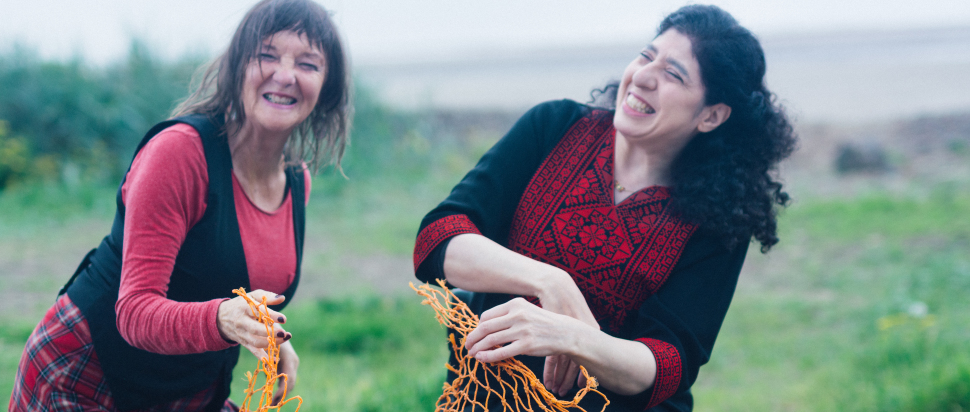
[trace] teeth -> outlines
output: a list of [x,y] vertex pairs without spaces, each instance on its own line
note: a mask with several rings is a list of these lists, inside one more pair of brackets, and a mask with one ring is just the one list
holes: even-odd
[[295,103],[296,99],[267,93],[268,94],[264,94],[264,98],[273,103],[277,104],[290,105]]
[[635,97],[631,94],[629,94],[626,100],[626,104],[631,108],[640,113],[649,114],[655,113],[654,109]]

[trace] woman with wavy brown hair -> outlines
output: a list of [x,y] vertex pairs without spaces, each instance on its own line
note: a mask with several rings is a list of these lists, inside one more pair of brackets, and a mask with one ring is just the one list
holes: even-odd
[[[727,13],[714,6],[691,5],[666,16],[653,39],[626,68],[620,82],[605,89],[607,108],[565,100],[540,104],[525,114],[421,223],[414,254],[416,276],[423,281],[446,279],[451,285],[473,292],[464,299],[481,317],[477,329],[468,335],[465,346],[479,362],[493,362],[515,356],[530,367],[552,393],[571,398],[576,390],[578,366],[586,368],[610,398],[610,411],[691,410],[691,388],[701,365],[707,362],[730,302],[751,239],[759,242],[764,253],[776,243],[776,208],[789,200],[771,171],[795,148],[792,128],[764,82],[765,58],[758,40]],[[580,405],[588,411],[601,410],[601,397],[587,396]]]
[[[299,359],[284,328],[286,317],[279,312],[293,297],[300,278],[305,209],[310,190],[309,167],[332,162],[338,168],[346,143],[351,112],[348,68],[341,40],[326,10],[310,0],[262,0],[249,11],[237,29],[228,50],[205,71],[197,90],[173,113],[174,118],[154,126],[142,140],[117,194],[117,213],[111,232],[85,259],[28,340],[19,367],[9,408],[13,411],[134,410],[162,411],[238,409],[228,399],[232,372],[242,345],[258,357],[266,356],[267,332],[254,318],[244,297],[233,297],[232,290],[244,286],[257,301],[265,297],[279,323],[275,327],[280,372],[288,375],[287,385],[295,385]],[[284,388],[276,391],[277,402]]]

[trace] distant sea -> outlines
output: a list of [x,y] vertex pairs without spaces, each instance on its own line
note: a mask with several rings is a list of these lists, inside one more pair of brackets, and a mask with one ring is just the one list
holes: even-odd
[[[767,80],[769,87],[787,107],[797,122],[862,123],[970,111],[970,26],[906,31],[811,33],[761,37],[768,65]],[[542,101],[566,98],[587,102],[591,90],[619,77],[627,63],[633,59],[645,43],[628,42],[614,44],[563,49],[484,51],[477,55],[412,61],[394,64],[360,64],[354,69],[376,95],[393,106],[410,110],[523,110]]]

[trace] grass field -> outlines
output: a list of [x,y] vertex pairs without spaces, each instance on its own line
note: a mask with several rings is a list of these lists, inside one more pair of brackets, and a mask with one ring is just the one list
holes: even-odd
[[[920,197],[877,192],[844,198],[801,198],[780,217],[781,243],[767,255],[751,252],[710,363],[702,368],[694,392],[698,411],[970,411],[970,315],[965,304],[970,293],[970,200],[965,185],[949,186]],[[455,159],[425,176],[403,175],[395,179],[318,179],[308,215],[308,236],[304,272],[306,285],[287,314],[301,362],[297,394],[303,396],[307,411],[430,411],[444,381],[444,330],[435,323],[432,312],[406,287],[413,236],[420,217],[442,197],[475,156]],[[113,211],[113,188],[79,186],[73,190],[58,186],[22,188],[0,194],[0,356],[0,399],[7,399],[25,339],[79,259],[107,231]],[[255,368],[255,360],[245,352],[237,369],[233,399],[241,400],[242,372]]]
[[970,197],[935,197],[923,200],[903,199],[880,195],[857,199],[798,203],[782,217],[782,243],[767,256],[751,255],[710,364],[703,368],[695,392],[699,410],[884,411],[957,411],[970,409],[970,357],[964,348],[970,333],[970,317],[965,304],[970,288]]

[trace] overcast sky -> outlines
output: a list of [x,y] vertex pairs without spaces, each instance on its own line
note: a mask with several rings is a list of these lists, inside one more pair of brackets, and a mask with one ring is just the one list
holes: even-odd
[[[390,62],[467,55],[513,49],[564,47],[622,42],[640,38],[648,39],[663,15],[680,7],[685,1],[659,0],[333,0],[320,3],[333,12],[356,63]],[[0,0],[0,53],[18,43],[38,51],[41,57],[62,59],[80,55],[96,65],[112,61],[125,54],[132,37],[142,38],[158,53],[169,59],[190,53],[212,55],[225,46],[235,27],[253,0]],[[856,30],[886,30],[970,25],[970,0],[766,0],[760,1],[718,0],[712,1],[735,15],[743,24],[762,36],[781,33]]]

